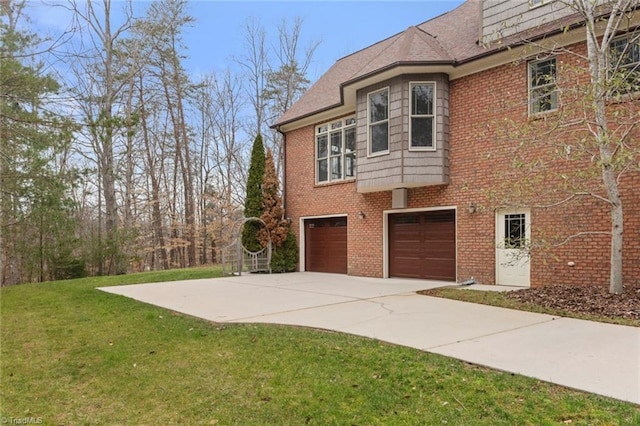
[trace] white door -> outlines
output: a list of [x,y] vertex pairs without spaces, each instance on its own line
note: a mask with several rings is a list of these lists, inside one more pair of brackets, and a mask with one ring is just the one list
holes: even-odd
[[530,287],[530,261],[527,248],[530,242],[530,227],[531,223],[529,210],[520,209],[511,211],[498,211],[496,215],[496,284],[502,285]]

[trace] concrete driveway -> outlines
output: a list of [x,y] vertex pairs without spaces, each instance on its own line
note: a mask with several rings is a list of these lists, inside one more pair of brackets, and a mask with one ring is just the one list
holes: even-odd
[[565,386],[640,404],[640,328],[619,326],[492,307],[418,295],[415,291],[446,285],[450,283],[418,280],[380,279],[304,272],[287,274],[249,274],[238,277],[146,284],[99,288],[106,292],[117,294],[186,314],[217,322],[274,323],[315,327],[363,336],[448,356],[473,363],[528,376]]

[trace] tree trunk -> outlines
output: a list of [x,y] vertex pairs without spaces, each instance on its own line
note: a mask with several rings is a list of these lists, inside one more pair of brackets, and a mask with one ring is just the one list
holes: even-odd
[[163,270],[169,270],[169,265],[162,224],[162,219],[160,207],[160,187],[155,168],[155,160],[151,154],[151,143],[149,137],[149,132],[147,126],[147,119],[145,105],[143,86],[143,77],[141,73],[139,88],[142,134],[145,145],[145,150],[148,167],[147,172],[151,181],[151,189],[152,225],[156,250],[159,254]]
[[[611,165],[603,162],[602,170],[604,184],[611,206],[611,243],[610,266],[610,277],[609,292],[615,294],[621,294],[623,291],[623,261],[622,257],[623,247],[623,207],[615,174]],[[609,146],[601,146],[601,153],[602,158],[611,158]]]
[[[173,67],[171,76],[167,75],[168,71],[162,64],[162,75],[165,97],[167,103],[167,107],[172,124],[175,143],[176,162],[180,169],[180,173],[182,178],[184,202],[184,218],[186,239],[189,243],[186,252],[187,257],[186,261],[189,266],[196,266],[196,242],[195,223],[192,170],[191,171],[188,137],[184,120],[184,108],[182,96],[182,90],[178,65],[175,58],[171,58]],[[169,88],[172,83],[176,94],[175,103],[172,99]],[[172,51],[172,57],[178,54],[174,51]]]
[[609,43],[604,42],[598,47],[596,35],[592,32],[595,27],[592,8],[585,8],[588,23],[587,28],[587,47],[589,63],[590,78],[593,90],[593,109],[596,127],[594,134],[599,151],[602,177],[604,185],[611,208],[611,244],[610,267],[610,280],[609,293],[621,294],[623,290],[622,272],[623,268],[622,256],[623,242],[623,207],[614,165],[614,148],[609,128],[609,124],[606,111],[608,62],[607,55]]

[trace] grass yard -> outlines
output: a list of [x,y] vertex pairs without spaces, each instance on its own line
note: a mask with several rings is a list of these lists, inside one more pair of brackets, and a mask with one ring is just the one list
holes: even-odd
[[546,424],[599,425],[640,425],[640,411],[637,406],[559,387],[532,379],[473,366],[455,360],[365,338],[303,328],[267,325],[226,325],[212,323],[95,290],[98,286],[219,276],[219,269],[196,269],[23,285],[1,289],[1,414],[3,421],[41,418],[44,424],[135,424],[302,425],[306,424],[367,425],[379,424],[422,425],[542,425]]

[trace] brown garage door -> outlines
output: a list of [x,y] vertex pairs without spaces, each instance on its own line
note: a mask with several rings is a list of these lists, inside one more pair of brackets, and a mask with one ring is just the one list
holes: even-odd
[[337,273],[347,274],[347,217],[339,217],[336,218],[310,219],[305,221],[305,267],[306,271]]
[[392,277],[418,278],[425,279],[455,281],[456,277],[455,216],[455,210],[447,210],[445,211],[438,211],[389,215],[389,272]]

